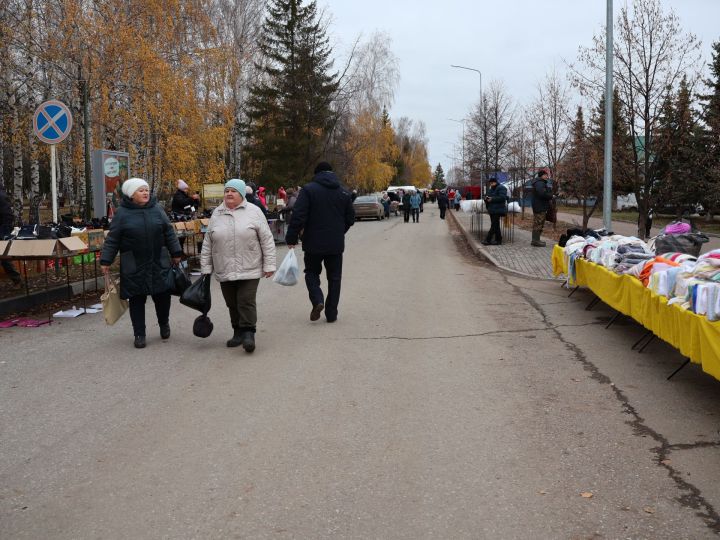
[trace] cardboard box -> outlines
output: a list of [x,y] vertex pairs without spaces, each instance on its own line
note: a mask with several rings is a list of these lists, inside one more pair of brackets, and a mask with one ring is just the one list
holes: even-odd
[[6,255],[5,254],[10,244],[10,241],[0,241],[0,256]]
[[78,238],[86,244],[89,245],[89,234],[87,230],[83,232],[73,232],[71,237]]
[[176,231],[185,231],[186,229],[186,223],[184,222],[177,222],[173,224],[175,228]]
[[88,246],[91,251],[98,251],[102,249],[104,242],[105,235],[103,229],[97,229],[88,231]]
[[187,229],[192,231],[196,233],[199,233],[201,229],[201,224],[200,220],[194,220],[186,223],[186,225]]
[[70,237],[57,240],[50,239],[46,240],[16,240],[12,241],[7,252],[7,256],[18,257],[41,257],[45,258],[58,257],[63,257],[83,251],[87,250],[87,245],[77,237]]

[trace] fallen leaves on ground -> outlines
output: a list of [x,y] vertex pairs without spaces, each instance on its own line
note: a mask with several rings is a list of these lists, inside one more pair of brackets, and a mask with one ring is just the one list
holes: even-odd
[[593,493],[591,492],[583,492],[579,495],[581,495],[581,497],[586,498],[588,499],[593,497]]

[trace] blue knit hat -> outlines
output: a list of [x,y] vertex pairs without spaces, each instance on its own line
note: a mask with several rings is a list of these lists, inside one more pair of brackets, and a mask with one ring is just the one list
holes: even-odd
[[231,188],[239,193],[244,200],[246,193],[246,185],[243,180],[234,178],[227,181],[225,184],[224,189]]

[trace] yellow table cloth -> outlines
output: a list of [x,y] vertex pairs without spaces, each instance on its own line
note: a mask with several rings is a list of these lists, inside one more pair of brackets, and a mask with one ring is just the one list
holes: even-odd
[[704,316],[696,314],[677,305],[668,305],[668,299],[658,295],[646,287],[635,277],[628,275],[618,275],[604,267],[579,258],[576,262],[577,284],[586,286],[610,307],[634,319],[657,336],[676,348],[694,363],[700,364],[705,372],[720,380],[720,322],[711,322]]

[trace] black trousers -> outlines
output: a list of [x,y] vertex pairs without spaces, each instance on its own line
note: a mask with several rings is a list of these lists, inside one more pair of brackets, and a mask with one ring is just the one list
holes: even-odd
[[228,307],[232,328],[244,331],[256,332],[257,314],[256,295],[260,279],[251,279],[247,280],[240,280],[221,282],[221,289],[226,305]]
[[411,211],[413,222],[419,222],[419,216],[420,210],[418,209],[413,208]]
[[[310,302],[313,306],[319,304],[324,304],[326,317],[332,319],[336,318],[338,314],[338,307],[341,288],[342,268],[343,254],[323,255],[304,252],[305,280],[309,295]],[[324,262],[328,283],[328,293],[326,299],[323,295],[321,287],[320,276]]]
[[409,222],[410,212],[410,208],[405,205],[403,210],[404,212],[404,222]]
[[500,220],[502,216],[499,214],[490,214],[491,226],[488,232],[486,240],[488,242],[493,242],[493,236],[495,241],[498,245],[502,243],[502,235],[501,231]]
[[447,207],[442,206],[439,208],[440,212],[440,218],[444,220],[447,208]]
[[[129,310],[134,333],[135,336],[146,336],[145,315],[145,306],[148,295],[137,295],[129,298]],[[158,322],[159,325],[168,324],[171,302],[171,296],[170,291],[152,295]]]

